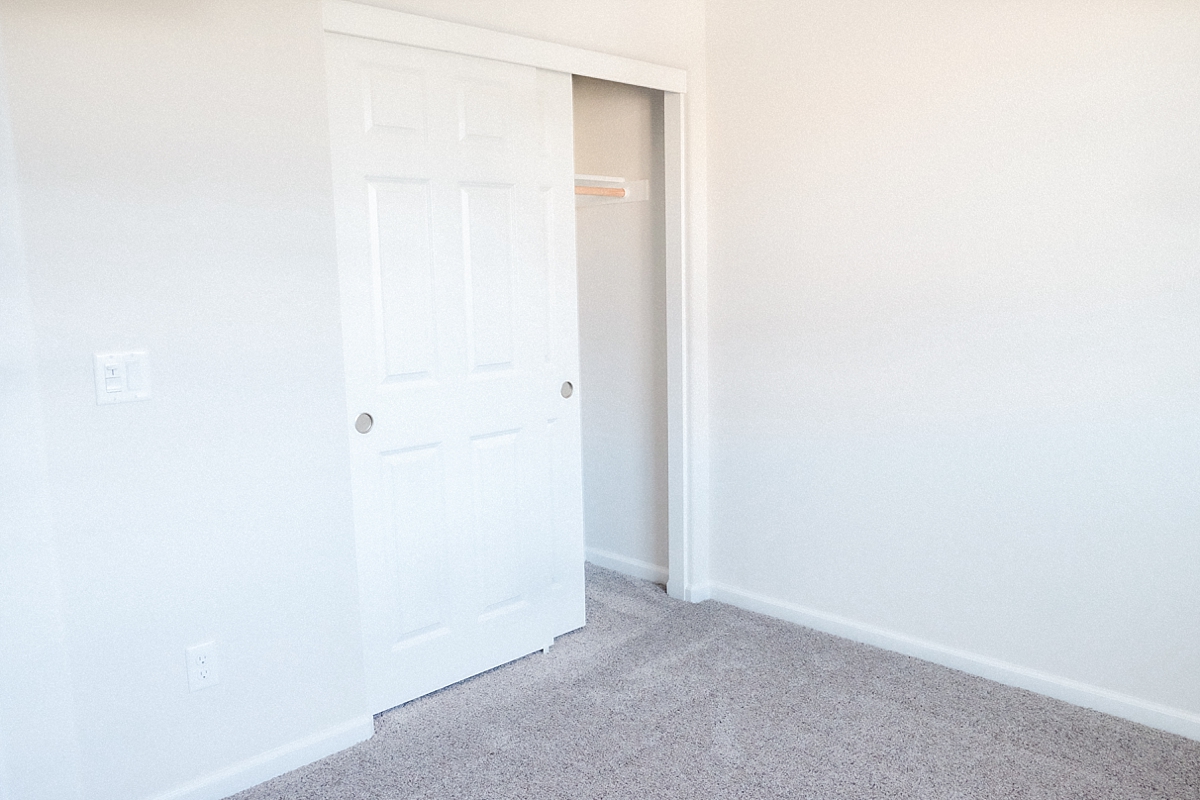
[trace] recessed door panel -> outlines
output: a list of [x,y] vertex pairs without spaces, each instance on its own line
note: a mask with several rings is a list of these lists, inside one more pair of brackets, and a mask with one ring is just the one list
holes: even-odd
[[446,519],[441,452],[438,444],[397,453],[386,454],[383,458],[388,496],[386,527],[394,547],[396,597],[394,642],[402,647],[416,639],[446,630],[444,591],[446,558],[451,542]]
[[385,374],[390,381],[429,377],[435,370],[436,354],[433,296],[433,266],[430,235],[430,204],[429,185],[425,182],[386,181],[374,180],[368,183],[375,260],[379,295],[379,307]]
[[519,430],[472,438],[473,462],[472,490],[473,535],[477,558],[477,567],[480,590],[477,598],[484,614],[521,600],[523,572],[526,566],[526,549],[521,514],[522,499],[519,495],[521,460],[517,453]]
[[540,314],[538,335],[540,339],[538,353],[547,366],[553,359],[553,347],[551,326],[555,301],[556,256],[554,238],[556,209],[561,203],[554,187],[541,187],[538,206],[539,216],[535,230],[537,237],[537,265],[542,272],[541,281],[543,291],[539,313]]
[[413,71],[380,69],[367,69],[364,73],[366,88],[366,127],[368,131],[374,128],[420,132],[424,130],[424,95],[420,73]]
[[510,105],[508,101],[506,87],[501,84],[478,82],[465,82],[460,86],[459,99],[460,136],[462,140],[479,139],[503,140],[509,127],[507,118]]
[[511,186],[463,186],[462,192],[463,258],[469,318],[468,342],[471,371],[493,370],[512,366],[513,359],[513,260]]

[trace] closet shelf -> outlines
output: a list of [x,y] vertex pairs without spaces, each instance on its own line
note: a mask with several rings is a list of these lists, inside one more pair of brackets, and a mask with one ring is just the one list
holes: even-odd
[[578,206],[619,202],[631,202],[648,200],[648,180],[629,181],[621,177],[576,174],[575,179],[575,190],[576,202]]
[[624,187],[614,187],[592,186],[576,185],[574,191],[576,195],[625,198],[627,191]]

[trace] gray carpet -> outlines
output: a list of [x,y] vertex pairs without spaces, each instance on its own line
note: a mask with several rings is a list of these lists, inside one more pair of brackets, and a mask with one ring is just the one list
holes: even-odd
[[588,627],[560,639],[548,655],[534,655],[379,715],[374,739],[235,796],[239,800],[398,800],[402,798],[504,799],[509,798],[812,798],[816,800],[1050,798],[1200,800],[1200,744],[969,675],[712,602],[695,605],[670,600],[659,586],[588,567]]

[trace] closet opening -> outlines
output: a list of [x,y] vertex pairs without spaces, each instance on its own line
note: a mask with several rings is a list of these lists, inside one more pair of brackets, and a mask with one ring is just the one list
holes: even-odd
[[581,403],[584,516],[588,562],[633,576],[665,584],[668,577],[668,368],[666,216],[664,168],[664,92],[657,90],[580,76],[573,77],[577,265],[580,338],[580,376],[586,389]]

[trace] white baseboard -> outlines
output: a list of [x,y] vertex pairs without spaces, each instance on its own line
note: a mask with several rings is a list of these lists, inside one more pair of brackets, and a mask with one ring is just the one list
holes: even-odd
[[586,560],[598,566],[618,572],[629,576],[662,584],[666,583],[668,578],[668,569],[650,563],[608,551],[589,547],[586,550]]
[[708,583],[697,583],[689,586],[667,581],[667,592],[669,596],[692,603],[700,603],[712,598],[712,585]]
[[1024,689],[1076,705],[1092,709],[1195,740],[1200,741],[1200,715],[995,659],[941,645],[718,583],[711,585],[714,600],[846,638],[925,660],[1008,685]]
[[333,754],[371,737],[374,732],[373,716],[367,715],[266,752],[154,797],[153,800],[220,800],[270,779]]

